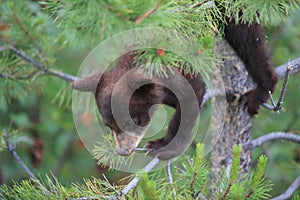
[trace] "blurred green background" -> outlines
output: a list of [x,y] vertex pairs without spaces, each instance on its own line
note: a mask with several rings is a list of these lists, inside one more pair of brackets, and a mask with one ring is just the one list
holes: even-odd
[[[107,177],[115,183],[120,184],[119,179],[127,175],[116,171],[110,171],[106,168],[97,166],[96,162],[83,146],[77,134],[72,116],[71,101],[72,92],[68,82],[49,76],[42,76],[30,81],[21,81],[17,84],[0,77],[0,92],[6,95],[1,95],[0,104],[0,133],[5,129],[9,132],[14,134],[14,139],[18,141],[17,146],[17,151],[28,166],[32,169],[35,174],[40,175],[42,179],[48,174],[53,173],[62,184],[70,184],[74,182],[83,182],[83,178],[88,178],[92,176],[101,177],[101,173],[106,173]],[[253,165],[260,154],[266,154],[269,159],[266,173],[267,177],[273,181],[274,187],[272,194],[279,194],[285,190],[300,173],[300,145],[287,141],[278,141],[269,143],[253,151]],[[261,113],[254,119],[253,138],[272,132],[281,131],[289,131],[300,134],[300,75],[298,74],[290,77],[284,102],[285,111],[278,114],[261,109]],[[286,22],[274,27],[265,30],[268,37],[268,44],[271,50],[274,66],[278,66],[300,56],[300,11],[296,11]],[[55,68],[63,72],[76,75],[82,61],[93,48],[74,45],[70,45],[58,51],[54,57]],[[11,155],[6,151],[0,151],[0,184],[10,184],[14,181],[18,181],[27,177]],[[206,125],[209,120],[210,110],[208,103],[204,108],[201,115],[200,128]],[[282,83],[280,81],[274,97],[278,97]],[[43,150],[39,149],[42,144]]]

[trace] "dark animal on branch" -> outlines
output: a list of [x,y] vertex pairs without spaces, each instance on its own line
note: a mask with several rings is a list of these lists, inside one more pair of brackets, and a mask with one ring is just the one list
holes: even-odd
[[[148,75],[144,72],[131,77],[131,80],[148,83],[131,91],[132,87],[128,81],[123,84],[122,90],[126,91],[132,95],[129,104],[129,111],[131,119],[124,120],[123,127],[116,123],[111,105],[112,101],[112,94],[115,85],[123,75],[132,69],[140,67],[135,65],[134,59],[138,54],[130,52],[120,57],[115,67],[107,71],[102,74],[96,73],[81,80],[75,81],[72,85],[74,89],[85,91],[91,91],[95,92],[96,101],[104,122],[112,130],[116,143],[116,149],[118,154],[123,155],[130,155],[142,139],[151,119],[149,112],[150,108],[155,104],[164,103],[176,109],[175,113],[169,124],[167,133],[163,138],[153,141],[148,142],[147,147],[151,155],[156,156],[161,159],[170,159],[183,153],[192,139],[192,131],[198,112],[186,119],[182,119],[179,99],[169,89],[151,81]],[[233,20],[227,18],[227,23],[224,30],[224,37],[232,47],[240,58],[244,63],[250,75],[257,85],[256,89],[246,94],[248,111],[250,115],[254,115],[258,113],[260,105],[269,99],[269,91],[273,92],[275,88],[278,78],[272,66],[266,43],[265,36],[262,26],[255,22],[248,24],[237,23]],[[200,108],[205,91],[205,87],[200,74],[191,74],[184,72],[182,74],[187,80],[192,87],[197,97],[198,103],[196,107]],[[188,121],[185,125],[185,135],[178,134],[182,121]],[[179,83],[176,87],[182,91],[182,84]],[[122,105],[123,101],[119,100],[119,104]],[[167,145],[172,141],[173,145]]]

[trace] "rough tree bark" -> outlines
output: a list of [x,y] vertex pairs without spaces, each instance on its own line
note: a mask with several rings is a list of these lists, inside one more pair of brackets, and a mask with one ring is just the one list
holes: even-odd
[[[239,144],[242,146],[241,163],[242,172],[249,173],[251,161],[251,141],[252,117],[248,114],[243,96],[246,92],[251,90],[255,85],[248,73],[243,63],[225,40],[220,40],[215,45],[215,55],[221,57],[220,62],[217,62],[217,67],[220,71],[225,89],[227,94],[227,106],[226,111],[220,104],[216,103],[217,107],[214,112],[221,112],[226,112],[226,116],[223,124],[217,124],[213,122],[214,125],[219,126],[223,126],[222,132],[212,131],[212,142],[214,146],[211,153],[211,165],[212,169],[211,176],[211,185],[217,181],[217,175],[223,166],[229,171],[232,161],[232,145]],[[214,81],[221,81],[217,77]],[[211,120],[219,121],[219,119],[215,118]],[[218,97],[213,100],[218,102]],[[218,113],[217,113],[212,116],[218,116]]]

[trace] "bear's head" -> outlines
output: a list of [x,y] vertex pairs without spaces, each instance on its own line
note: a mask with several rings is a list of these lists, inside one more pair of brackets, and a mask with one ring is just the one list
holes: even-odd
[[136,55],[132,54],[125,54],[117,61],[115,65],[109,68],[104,73],[95,72],[88,76],[72,83],[73,89],[84,91],[90,91],[94,92],[97,105],[102,118],[105,125],[111,129],[116,145],[116,152],[120,155],[126,156],[131,154],[138,145],[143,137],[147,129],[151,119],[151,115],[150,111],[152,106],[161,102],[162,96],[162,86],[153,83],[148,73],[133,65],[133,60]]

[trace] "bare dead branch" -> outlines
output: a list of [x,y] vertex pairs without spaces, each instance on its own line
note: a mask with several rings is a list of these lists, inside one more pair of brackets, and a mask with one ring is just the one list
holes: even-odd
[[5,73],[1,74],[0,73],[0,77],[6,78],[10,79],[14,77],[14,75]]
[[10,49],[11,45],[2,45],[4,46],[0,46],[0,52]]
[[269,94],[271,102],[272,105],[268,105],[267,103],[263,103],[263,105],[261,105],[271,111],[275,111],[275,112],[279,113],[279,112],[282,108],[283,101],[287,86],[290,73],[291,70],[293,70],[293,68],[297,67],[296,65],[294,66],[291,65],[289,60],[287,67],[286,68],[286,69],[284,77],[284,81],[283,83],[281,92],[279,98],[277,102],[277,104],[276,105],[272,95],[271,91],[269,91]]
[[208,89],[204,95],[203,100],[201,106],[202,107],[207,101],[213,97],[220,96],[224,96],[225,94],[225,90],[213,89],[209,90]]
[[173,187],[173,180],[171,170],[171,162],[172,161],[168,160],[167,167],[166,166],[168,176],[169,186],[170,184],[170,189],[173,194],[174,200],[176,199],[176,191]]
[[[271,103],[272,108],[274,109],[272,110],[275,110],[276,104],[273,98],[271,91],[269,91],[269,95]],[[278,110],[277,109],[277,111],[278,111]]]
[[300,183],[300,176],[297,177],[297,178],[290,186],[285,192],[280,195],[276,197],[271,199],[272,200],[276,200],[289,199],[292,195],[297,189],[298,187],[299,189]]
[[21,159],[17,153],[14,146],[11,144],[7,133],[5,129],[3,132],[3,137],[6,144],[8,150],[11,154],[13,157],[18,163],[29,177],[35,181],[43,191],[47,196],[49,193],[49,192],[40,182],[27,166],[25,164]]
[[292,68],[294,69],[291,69],[289,74],[292,75],[290,74],[300,73],[300,57],[299,57],[295,59],[291,61],[290,61],[287,63],[282,65],[275,68],[275,71],[278,75],[281,80],[284,76],[285,76],[287,67],[290,65],[291,66],[296,66]]
[[[280,96],[277,105],[279,105],[281,110],[281,107],[284,95],[286,91],[287,84],[289,76],[289,75],[293,74],[300,73],[300,57],[286,63],[282,65],[275,68],[275,72],[276,72],[280,79],[285,78],[282,91]],[[225,91],[217,89],[212,89],[214,90],[207,90],[203,98],[202,106],[210,99],[213,97],[218,96],[223,96],[225,95]],[[276,105],[274,101],[274,106],[266,103],[263,103],[262,106],[271,111],[277,111],[273,109],[275,108],[276,110]]]
[[295,142],[300,144],[300,136],[297,135],[293,133],[283,132],[274,132],[262,136],[253,140],[252,140],[251,144],[253,149],[260,146],[265,143],[268,142],[276,140],[287,140]]
[[73,82],[77,80],[78,78],[79,77],[75,77],[75,76],[60,72],[61,71],[47,70],[46,73],[47,74],[58,77],[65,80]]
[[[139,180],[139,177],[134,177],[137,178],[137,181],[136,181],[133,179],[121,192],[122,195],[126,194],[135,187],[136,187],[137,184]],[[156,158],[153,159],[153,160],[149,162],[143,170],[143,171],[147,173],[151,171],[160,161],[160,159]]]

